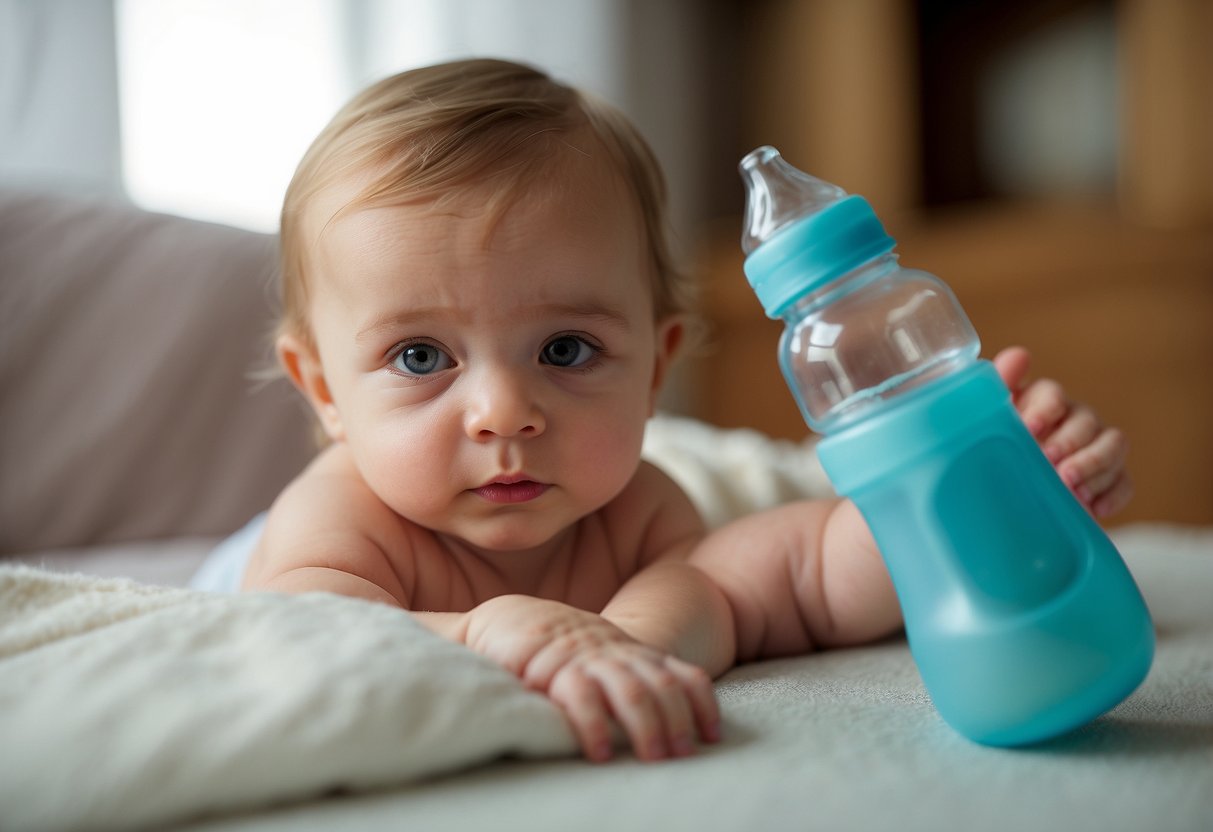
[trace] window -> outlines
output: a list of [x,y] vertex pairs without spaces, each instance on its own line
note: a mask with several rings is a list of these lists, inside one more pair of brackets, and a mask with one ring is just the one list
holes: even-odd
[[116,11],[124,177],[128,193],[136,203],[151,209],[271,231],[276,230],[282,195],[303,150],[345,97],[340,49],[342,27],[329,0],[243,0],[239,3],[215,3],[204,0],[118,0]]

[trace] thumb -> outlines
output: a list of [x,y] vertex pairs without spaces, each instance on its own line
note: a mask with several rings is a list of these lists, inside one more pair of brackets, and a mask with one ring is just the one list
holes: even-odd
[[1018,394],[1026,381],[1031,361],[1031,355],[1025,347],[1013,346],[1002,350],[994,356],[993,363],[1003,382],[1013,394]]

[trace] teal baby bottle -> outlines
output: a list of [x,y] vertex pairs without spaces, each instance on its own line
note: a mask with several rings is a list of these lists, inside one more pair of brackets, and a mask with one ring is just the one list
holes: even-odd
[[819,459],[839,494],[850,498],[864,515],[888,567],[901,605],[910,649],[931,699],[943,719],[964,736],[983,744],[1009,746],[1038,742],[1082,725],[1119,703],[1139,685],[1151,665],[1155,637],[1142,596],[1112,542],[1066,487],[1019,417],[992,363],[979,358],[980,340],[951,290],[933,275],[900,267],[890,238],[867,201],[795,169],[769,146],[747,154],[739,167],[748,191],[744,234],[745,272],[768,316],[786,322],[778,353],[782,371],[810,428],[821,435]]

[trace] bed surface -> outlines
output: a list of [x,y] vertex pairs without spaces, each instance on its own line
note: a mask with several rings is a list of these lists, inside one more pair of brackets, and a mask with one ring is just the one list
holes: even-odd
[[[432,701],[394,712],[400,720],[420,718],[415,708],[433,709],[432,718],[451,718],[450,707],[464,707],[470,738],[451,730],[450,743],[493,755],[512,746],[527,758],[478,763],[475,752],[461,762],[457,754],[435,775],[422,763],[377,786],[356,784],[337,795],[323,787],[308,797],[274,792],[273,777],[236,811],[195,820],[181,828],[215,831],[435,828],[724,830],[758,828],[901,830],[1208,830],[1213,824],[1213,530],[1137,525],[1113,534],[1151,606],[1159,637],[1156,661],[1145,683],[1123,705],[1076,733],[1030,749],[1001,750],[972,745],[943,724],[929,703],[904,640],[738,667],[721,679],[717,687],[725,716],[726,740],[688,760],[641,765],[625,754],[606,766],[583,763],[545,714],[516,712],[504,746],[491,707],[452,691],[441,708]],[[73,828],[73,813],[113,828],[139,828],[139,810],[151,801],[145,773],[121,778],[121,761],[106,756],[126,740],[117,734],[82,739],[73,732],[45,737],[62,754],[76,754],[82,778],[94,766],[118,799],[102,813],[71,802],[97,784],[58,782],[47,804],[61,805],[63,813],[31,828]],[[179,773],[193,779],[187,785],[157,774],[157,787],[189,796],[194,808],[179,817],[188,800],[160,820],[186,820],[202,807],[221,805],[218,777],[209,785],[182,748]],[[298,749],[269,734],[257,750],[260,769],[299,767]],[[411,740],[401,756],[451,751],[433,734]],[[173,550],[181,574],[207,550],[203,540]],[[336,733],[314,749],[317,757],[347,753]],[[222,693],[211,679],[191,694],[214,702]],[[46,559],[47,567],[71,568],[70,552]],[[385,751],[371,739],[360,762]],[[158,707],[157,693],[148,690],[145,706]],[[110,565],[123,563],[115,550]]]
[[1117,709],[1077,733],[1028,750],[997,750],[974,745],[945,727],[929,703],[904,641],[744,666],[729,673],[717,686],[726,721],[727,740],[690,760],[648,765],[625,759],[600,767],[573,760],[501,763],[392,792],[334,799],[308,806],[196,825],[193,830],[283,830],[437,828],[709,830],[773,829],[937,831],[942,830],[1192,830],[1213,830],[1213,533],[1161,527],[1127,529],[1116,538],[1151,607],[1160,639],[1154,666],[1140,689]]

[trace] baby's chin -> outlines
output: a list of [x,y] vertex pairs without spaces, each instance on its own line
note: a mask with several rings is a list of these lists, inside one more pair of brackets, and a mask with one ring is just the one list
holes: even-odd
[[567,535],[571,534],[576,521],[556,525],[533,516],[520,516],[504,520],[496,517],[492,522],[475,524],[470,527],[466,525],[439,534],[457,541],[482,553],[523,554],[553,549],[559,546]]
[[592,512],[549,511],[541,512],[520,510],[494,512],[492,517],[449,524],[435,530],[436,536],[447,540],[459,547],[490,559],[497,555],[517,563],[521,557],[542,558],[551,556],[570,544],[576,535],[580,522]]
[[603,508],[597,500],[573,497],[561,486],[552,486],[535,498],[518,503],[489,501],[471,490],[442,506],[434,506],[428,512],[414,503],[411,511],[402,511],[403,506],[390,506],[404,521],[412,524],[417,530],[430,533],[443,542],[484,555],[495,553],[515,554],[551,552],[567,541],[582,520]]

